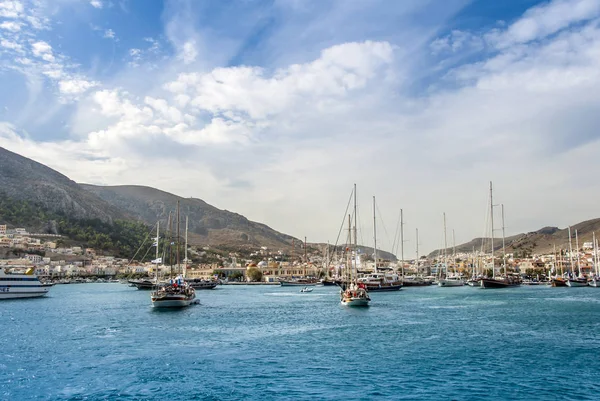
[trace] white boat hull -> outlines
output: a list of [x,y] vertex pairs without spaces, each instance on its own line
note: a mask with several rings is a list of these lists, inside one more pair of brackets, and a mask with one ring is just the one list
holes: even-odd
[[438,281],[438,286],[443,287],[453,287],[464,286],[464,281],[462,280],[442,279]]
[[588,286],[587,282],[585,281],[567,280],[567,286],[572,287],[583,287]]
[[21,289],[16,289],[12,292],[0,292],[0,299],[10,299],[29,298],[42,297],[47,295],[49,288],[47,287],[34,288],[36,289],[33,291],[24,291]]
[[592,287],[600,287],[600,281],[594,280],[588,282],[588,285]]

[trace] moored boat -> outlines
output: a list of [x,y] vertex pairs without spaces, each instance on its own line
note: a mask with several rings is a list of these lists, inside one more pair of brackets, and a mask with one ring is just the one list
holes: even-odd
[[32,268],[29,268],[24,274],[12,273],[7,273],[4,269],[0,269],[0,299],[6,299],[29,298],[46,296],[52,284],[44,284],[39,281]]
[[570,279],[566,280],[566,285],[570,287],[586,287],[588,286],[588,282],[587,279],[583,278],[573,278],[575,279]]
[[217,287],[219,283],[218,281],[209,280],[195,279],[186,279],[186,281],[190,286],[196,290],[206,290],[213,289]]
[[158,287],[151,295],[152,306],[156,308],[172,308],[185,307],[195,302],[195,290],[186,282],[180,277],[176,278],[178,279],[172,280],[166,285]]
[[298,279],[286,280],[281,280],[280,278],[279,282],[281,286],[314,286],[318,284],[318,280],[317,279],[309,278],[296,278]]
[[464,286],[465,282],[460,278],[446,278],[444,279],[440,279],[438,282],[438,286],[441,287],[453,287]]
[[487,288],[485,289],[494,288],[503,288],[520,286],[520,280],[511,277],[507,278],[481,278],[480,283],[481,288]]
[[551,284],[552,287],[567,287],[567,280],[561,277],[556,277],[552,279]]

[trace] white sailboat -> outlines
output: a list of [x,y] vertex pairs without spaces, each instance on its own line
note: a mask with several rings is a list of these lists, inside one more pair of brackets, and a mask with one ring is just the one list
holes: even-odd
[[464,286],[464,281],[457,273],[455,269],[454,276],[452,277],[449,276],[448,266],[447,249],[446,224],[446,215],[444,212],[443,216],[444,224],[444,257],[445,273],[445,277],[439,279],[438,284],[439,287],[453,287]]
[[[357,227],[356,198],[356,185],[355,183],[353,192],[354,198],[354,241],[353,252],[348,248],[348,261],[346,268],[347,281],[344,282],[340,294],[340,301],[342,305],[349,306],[354,306],[361,307],[368,306],[371,300],[369,296],[368,291],[364,283],[359,283],[357,279],[357,237],[356,233]],[[352,233],[351,218],[349,214],[348,218],[349,230],[349,244],[352,244]],[[354,252],[354,261],[353,263],[352,256]]]
[[577,254],[577,262],[578,274],[576,277],[573,263],[572,254],[573,253],[572,246],[571,232],[570,227],[568,227],[569,241],[569,249],[570,257],[571,277],[567,281],[567,286],[572,287],[583,287],[588,286],[587,281],[582,275],[579,256],[578,235],[577,230],[575,230]]

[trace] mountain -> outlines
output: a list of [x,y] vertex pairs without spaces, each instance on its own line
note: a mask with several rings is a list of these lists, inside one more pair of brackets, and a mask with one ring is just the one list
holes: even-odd
[[[217,208],[212,206],[200,199],[192,198],[183,198],[173,194],[150,187],[133,185],[113,186],[98,186],[86,184],[79,184],[83,188],[131,216],[152,225],[159,221],[162,227],[166,229],[169,213],[174,213],[178,201],[180,202],[181,232],[185,229],[185,216],[189,217],[189,240],[191,244],[225,245],[232,246],[266,246],[270,248],[290,248],[293,237],[276,231],[263,224],[251,221],[239,214]],[[177,230],[174,223],[172,230]]]
[[31,203],[37,205],[47,211],[61,214],[73,219],[96,219],[109,223],[116,219],[122,219],[127,217],[122,211],[82,188],[76,183],[67,177],[44,165],[0,147],[0,196],[6,199]]
[[[536,231],[514,235],[505,239],[506,252],[515,254],[522,257],[537,254],[546,254],[554,252],[554,248],[566,250],[569,246],[569,241],[568,228],[560,229],[556,227],[544,227]],[[597,232],[600,236],[600,217],[575,224],[571,226],[572,248],[576,249],[576,239],[575,235],[576,231],[580,249],[585,242],[592,242],[593,232]],[[482,249],[482,241],[484,245],[483,252],[490,252],[491,246],[490,238],[475,238],[469,242],[456,246],[456,252],[472,252],[473,248],[477,251]],[[496,252],[502,250],[502,238],[494,238],[494,248]],[[433,258],[443,251],[441,250],[435,250],[428,255]],[[448,252],[452,252],[451,247]]]

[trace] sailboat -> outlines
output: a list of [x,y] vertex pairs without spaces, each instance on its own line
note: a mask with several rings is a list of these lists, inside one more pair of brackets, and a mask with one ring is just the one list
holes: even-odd
[[588,285],[592,287],[596,287],[596,288],[600,287],[599,267],[598,264],[598,248],[596,239],[595,234],[595,232],[593,232],[593,243],[594,255],[593,259],[594,271],[592,275],[590,280],[588,281]]
[[[166,284],[157,287],[151,294],[151,298],[152,306],[156,308],[178,308],[188,306],[196,301],[195,290],[187,283],[182,275],[178,275],[175,279],[171,278]],[[180,267],[179,250],[179,200],[177,203],[177,240],[176,259],[178,272]],[[172,248],[169,253],[170,262],[172,262]],[[158,268],[156,274],[156,280],[158,283]],[[172,241],[170,245],[175,245]],[[157,248],[157,256],[158,254],[158,246]]]
[[492,263],[493,278],[482,278],[480,281],[480,286],[485,289],[496,288],[502,288],[520,286],[520,279],[514,277],[508,276],[507,272],[506,263],[505,241],[504,212],[504,206],[502,203],[502,225],[503,263],[504,277],[496,277],[495,261],[494,256],[494,245],[493,210],[494,207],[493,202],[493,195],[492,182],[490,182],[490,207],[491,229],[491,241]]
[[[354,229],[354,241],[353,252],[350,251],[350,247],[347,248],[348,258],[346,269],[347,281],[344,282],[340,291],[340,300],[342,305],[349,306],[354,306],[361,307],[368,306],[371,300],[369,296],[368,291],[364,283],[359,283],[357,279],[357,230],[356,195],[356,185],[355,183],[353,192],[354,198],[354,220],[355,224]],[[348,214],[348,225],[349,239],[348,243],[352,244],[352,233],[351,216]],[[354,261],[351,259],[354,253]]]
[[572,243],[571,232],[570,227],[568,227],[569,241],[569,252],[571,272],[571,276],[566,282],[567,286],[572,287],[582,287],[587,286],[587,280],[582,276],[579,255],[578,235],[577,230],[575,230],[576,242],[577,260],[578,276],[575,275],[575,270],[573,265],[572,256]]
[[440,278],[438,282],[438,286],[443,287],[454,287],[463,286],[464,282],[457,274],[455,269],[455,276],[451,277],[449,276],[448,267],[447,249],[446,226],[446,215],[444,212],[443,216],[444,222],[444,256],[445,274],[445,278]]
[[359,281],[364,284],[368,291],[373,292],[383,292],[398,291],[403,287],[403,283],[396,273],[383,273],[378,271],[377,264],[377,247],[376,212],[375,197],[373,197],[373,213],[374,241],[374,272],[360,278]]

